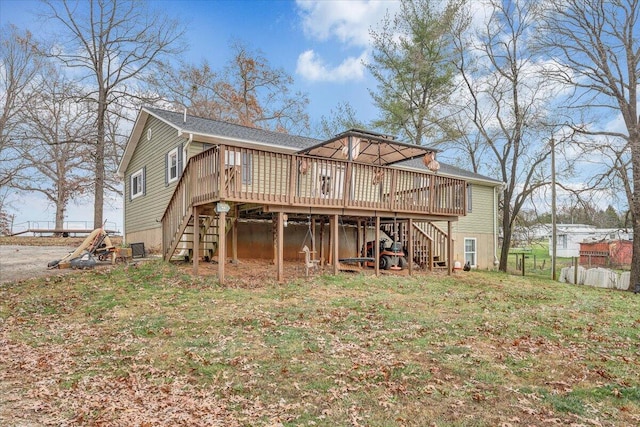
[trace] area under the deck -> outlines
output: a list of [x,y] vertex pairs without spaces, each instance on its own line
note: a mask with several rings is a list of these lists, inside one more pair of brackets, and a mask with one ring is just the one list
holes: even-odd
[[[239,259],[237,264],[228,261],[225,267],[225,286],[241,286],[246,287],[257,286],[267,283],[277,284],[277,267],[271,260],[257,259]],[[308,277],[306,276],[304,254],[300,254],[300,260],[284,260],[284,276],[288,282],[299,280],[312,280],[323,274],[332,275],[333,269],[331,265],[320,266],[316,269],[311,269]],[[218,263],[214,262],[199,262],[198,276],[218,276]],[[351,272],[340,270],[340,274],[361,274],[375,276],[375,269],[365,267],[356,269],[345,265],[346,268],[351,268]],[[440,270],[432,272],[414,266],[412,276],[420,275],[447,274],[446,270]],[[410,271],[406,268],[402,270],[380,270],[380,275],[403,276],[408,276]],[[173,261],[182,270],[187,274],[192,274],[193,266],[191,262]]]

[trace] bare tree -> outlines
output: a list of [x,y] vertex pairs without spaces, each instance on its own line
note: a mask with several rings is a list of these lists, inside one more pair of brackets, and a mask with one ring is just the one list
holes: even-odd
[[462,0],[449,0],[445,2],[435,2],[428,0],[403,0],[399,11],[394,17],[386,16],[379,31],[371,31],[373,48],[372,61],[366,66],[377,81],[377,90],[370,93],[382,116],[373,124],[420,146],[429,142],[432,146],[450,139],[455,128],[451,126],[450,97],[455,90],[454,69],[453,65],[455,49],[452,32],[458,31],[465,23],[461,20]]
[[501,200],[501,226],[503,237],[499,265],[500,271],[506,271],[508,255],[513,231],[518,217],[524,206],[539,189],[549,185],[550,171],[549,165],[551,132],[546,125],[555,121],[550,110],[551,101],[557,90],[540,75],[544,67],[530,49],[530,35],[535,32],[538,15],[537,3],[525,1],[504,2],[497,0],[488,2],[490,13],[484,26],[468,38],[458,38],[457,42],[461,56],[458,62],[459,72],[467,88],[465,111],[462,121],[472,124],[475,129],[456,145],[473,158],[474,168],[487,170],[490,175],[499,177],[504,183]]
[[293,78],[280,68],[273,68],[260,51],[251,51],[240,42],[235,42],[230,46],[234,57],[221,69],[216,71],[204,60],[199,67],[185,63],[178,70],[163,76],[165,83],[156,82],[157,87],[163,86],[165,96],[177,109],[186,107],[199,116],[236,123],[241,125],[282,132],[303,134],[309,132],[309,119],[306,110],[308,99],[305,93],[298,92],[292,93]]
[[187,107],[191,114],[201,117],[215,119],[221,119],[223,115],[218,85],[219,79],[218,73],[214,71],[208,61],[204,60],[199,65],[184,63],[177,69],[169,69],[153,82],[154,86],[158,88],[165,99],[170,101],[176,111]]
[[48,7],[47,16],[63,28],[56,38],[56,47],[48,52],[67,67],[75,69],[88,89],[84,97],[95,104],[95,139],[92,144],[92,156],[94,172],[94,227],[100,227],[103,222],[103,213],[105,182],[107,172],[108,122],[112,106],[126,104],[135,90],[136,83],[154,70],[166,58],[177,54],[180,50],[178,43],[183,33],[177,21],[149,9],[145,2],[133,0],[91,0],[87,3],[69,0],[43,0]]
[[[579,131],[593,140],[603,136],[606,143],[588,148],[601,156],[602,160],[610,159],[608,173],[602,176],[612,176],[621,183],[630,209],[634,233],[631,283],[640,283],[640,128],[638,112],[638,89],[640,81],[640,1],[634,0],[547,0],[545,5],[540,43],[542,48],[558,62],[558,67],[547,75],[564,84],[570,85],[574,90],[568,98],[568,108],[585,113],[601,114],[601,116],[582,120],[591,126],[580,126]],[[622,118],[620,127],[606,127],[602,121]]]
[[350,129],[366,129],[368,126],[363,122],[357,118],[357,113],[347,101],[343,103],[339,103],[335,108],[331,110],[329,116],[322,116],[317,131],[318,136],[327,138],[331,138],[340,133]]
[[37,77],[41,66],[41,62],[33,45],[33,38],[31,33],[18,30],[15,26],[11,25],[0,30],[0,103],[2,107],[0,114],[0,189],[10,184],[22,168],[22,160],[15,149],[17,140],[15,133],[20,124],[19,112],[31,93],[36,90],[35,85],[40,81]]
[[22,191],[41,193],[55,208],[55,229],[62,229],[68,203],[86,194],[90,188],[92,176],[90,152],[88,142],[95,137],[92,124],[96,113],[92,110],[93,104],[75,102],[79,88],[52,69],[43,80],[43,85],[37,93],[33,93],[29,100],[23,107],[20,114],[22,124],[16,136],[20,141],[16,148],[25,163],[25,173],[12,183],[12,187]]

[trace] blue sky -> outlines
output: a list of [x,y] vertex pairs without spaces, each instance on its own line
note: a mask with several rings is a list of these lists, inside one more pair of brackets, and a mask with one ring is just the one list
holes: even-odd
[[[213,67],[224,64],[230,57],[228,47],[231,40],[239,40],[252,49],[260,49],[273,68],[282,68],[294,78],[296,90],[306,93],[310,101],[308,111],[312,124],[317,123],[323,114],[328,116],[332,108],[347,101],[353,106],[361,120],[366,122],[375,118],[376,112],[372,104],[369,89],[375,89],[375,83],[362,64],[369,54],[369,29],[377,24],[388,10],[395,12],[399,4],[394,0],[321,0],[317,1],[267,0],[206,1],[152,0],[151,4],[183,22],[187,30],[188,51],[184,53],[187,62],[198,64],[205,58]],[[11,23],[30,30],[37,36],[44,26],[34,15],[41,6],[37,0],[0,0],[0,25]],[[13,208],[18,219],[25,220],[52,220],[55,212],[53,206],[47,206],[36,196],[21,196],[22,202]],[[121,199],[113,199],[105,207],[105,218],[122,227]],[[72,220],[92,220],[92,203],[80,206],[70,205],[67,219]]]
[[[321,0],[317,1],[265,0],[208,1],[152,0],[151,4],[183,22],[187,30],[186,37],[190,49],[183,54],[188,62],[198,64],[205,58],[213,67],[224,64],[230,57],[228,47],[231,41],[237,39],[253,49],[261,50],[274,68],[282,68],[295,79],[295,89],[307,93],[310,101],[308,112],[312,121],[318,121],[322,115],[329,115],[331,109],[348,100],[364,122],[375,118],[375,112],[368,89],[375,89],[375,82],[364,68],[363,61],[369,56],[369,29],[378,23],[387,10],[396,11],[399,4],[394,0]],[[42,26],[33,14],[40,6],[37,0],[0,0],[0,21],[3,25],[9,23],[32,30],[36,35]]]
[[[206,59],[215,69],[224,64],[231,56],[228,47],[232,40],[242,41],[251,49],[261,50],[273,68],[283,68],[296,81],[293,89],[306,93],[310,102],[307,110],[313,126],[323,115],[327,116],[340,103],[349,102],[362,122],[369,122],[377,116],[368,90],[375,89],[376,83],[362,63],[370,56],[369,30],[377,25],[387,12],[394,13],[400,7],[397,0],[220,0],[216,1],[196,0],[150,0],[151,4],[183,22],[187,30],[186,37],[189,48],[184,54],[184,60],[195,65]],[[21,28],[27,28],[37,35],[46,26],[33,15],[41,5],[37,0],[0,0],[0,25],[12,23]],[[55,210],[36,196],[20,194],[20,203],[14,203],[14,211],[21,220],[53,220]],[[104,217],[122,227],[122,202],[120,197],[106,202]],[[93,218],[91,202],[78,206],[69,206],[68,220],[89,220]],[[471,2],[475,24],[484,20],[485,12],[481,1]]]

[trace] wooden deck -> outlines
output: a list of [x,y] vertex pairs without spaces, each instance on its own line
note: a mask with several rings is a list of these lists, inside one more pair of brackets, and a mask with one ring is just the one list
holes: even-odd
[[[224,145],[219,145],[190,158],[162,219],[164,257],[170,258],[188,227],[194,227],[196,217],[199,222],[202,215],[217,216],[226,223],[226,212],[220,213],[215,210],[220,202],[232,207],[236,218],[239,212],[269,219],[275,216],[282,222],[285,215],[320,215],[356,218],[394,218],[421,221],[455,221],[466,213],[466,181],[438,175],[433,173],[360,163]],[[221,236],[225,235],[223,222]]]

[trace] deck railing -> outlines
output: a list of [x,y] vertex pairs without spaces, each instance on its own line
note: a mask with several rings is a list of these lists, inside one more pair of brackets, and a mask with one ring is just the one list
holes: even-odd
[[437,216],[463,216],[466,211],[466,184],[464,180],[446,177],[429,172],[412,171],[380,166],[231,146],[219,145],[190,158],[163,217],[163,236],[165,248],[169,247],[175,234],[184,223],[191,206],[219,201],[309,207],[342,208],[383,212],[427,214]]
[[460,216],[465,214],[466,186],[463,180],[441,176],[431,173],[376,166],[252,149],[220,145],[193,157],[189,162],[187,173],[192,181],[192,202],[198,204],[219,200],[267,204],[338,207],[399,212],[414,212],[446,216]]

